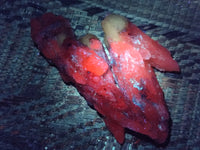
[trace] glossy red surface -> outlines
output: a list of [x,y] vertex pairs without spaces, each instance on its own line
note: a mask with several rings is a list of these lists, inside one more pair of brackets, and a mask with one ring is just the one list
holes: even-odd
[[[159,85],[151,65],[161,70],[170,71],[178,71],[177,64],[171,57],[166,49],[160,47],[160,45],[153,41],[134,26],[131,23],[127,30],[127,31],[121,34],[122,40],[118,42],[109,41],[111,57],[114,62],[109,64],[107,59],[105,57],[105,53],[100,41],[95,38],[90,39],[90,47],[84,45],[76,39],[69,24],[68,20],[60,16],[53,15],[52,13],[48,13],[38,18],[32,19],[31,24],[31,35],[38,48],[45,58],[50,61],[58,69],[61,76],[64,81],[73,83],[79,92],[87,101],[91,105],[102,115],[106,125],[119,143],[124,143],[124,129],[128,128],[136,132],[147,135],[159,143],[165,142],[168,136],[169,128],[169,114],[164,99],[163,93]],[[141,49],[140,44],[134,44],[136,39],[137,38],[130,39],[136,34],[139,39],[142,35],[141,44],[143,41],[146,48],[145,50],[138,51],[138,48]],[[166,67],[165,59],[172,62],[170,63]],[[133,29],[136,29],[137,33],[133,33]],[[159,53],[154,48],[159,48]],[[112,65],[113,69],[111,70],[109,65]],[[114,79],[113,74],[117,77]],[[160,60],[160,54],[162,58]]]
[[160,70],[161,71],[180,71],[180,69],[176,61],[172,59],[170,52],[156,41],[155,41],[143,32],[136,26],[130,22],[129,22],[124,34],[127,34],[130,38],[131,36],[132,43],[134,47],[134,48],[139,49],[139,51],[145,60],[149,60],[149,63],[154,67]]

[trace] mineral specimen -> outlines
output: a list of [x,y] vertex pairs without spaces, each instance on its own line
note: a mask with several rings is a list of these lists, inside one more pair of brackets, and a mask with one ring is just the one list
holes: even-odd
[[105,42],[112,56],[108,60],[101,42],[96,36],[89,34],[77,40],[71,28],[68,20],[61,16],[57,16],[51,13],[47,13],[42,16],[31,20],[31,35],[33,40],[44,57],[57,68],[64,82],[73,84],[90,105],[92,105],[101,115],[106,125],[120,144],[124,142],[125,127],[129,129],[148,136],[159,143],[164,143],[168,137],[169,129],[169,114],[164,100],[164,96],[155,75],[154,71],[151,67],[155,67],[160,70],[171,71],[179,71],[178,64],[172,58],[168,51],[141,31],[134,25],[125,18],[117,15],[109,15],[103,20],[102,25],[105,32]]

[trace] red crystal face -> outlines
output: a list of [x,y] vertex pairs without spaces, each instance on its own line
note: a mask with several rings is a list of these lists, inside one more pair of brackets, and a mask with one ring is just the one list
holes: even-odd
[[[95,36],[87,36],[83,37],[84,44],[76,39],[71,28],[68,20],[61,16],[57,16],[51,13],[47,13],[42,16],[31,20],[31,35],[38,48],[45,58],[51,61],[58,70],[62,78],[66,83],[71,82],[76,87],[79,92],[86,100],[90,104],[102,115],[106,125],[119,143],[123,143],[125,134],[124,128],[127,128],[134,131],[148,136],[159,143],[164,143],[168,137],[169,131],[169,115],[167,107],[164,100],[164,96],[155,75],[154,70],[151,68],[154,67],[162,71],[179,71],[179,67],[176,61],[173,60],[168,50],[163,47],[144,33],[133,24],[129,22],[124,24],[125,29],[121,32],[117,32],[117,40],[107,39],[107,44],[111,59],[107,59],[105,52],[101,43]],[[115,15],[115,19],[121,19],[120,16]],[[120,22],[127,21],[124,18]],[[106,30],[104,34],[108,34]]]

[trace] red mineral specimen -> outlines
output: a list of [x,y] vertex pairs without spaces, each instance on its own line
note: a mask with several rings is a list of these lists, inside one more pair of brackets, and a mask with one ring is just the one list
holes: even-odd
[[[106,56],[105,52],[101,43],[96,36],[89,34],[83,37],[78,41],[74,35],[68,20],[61,16],[57,16],[51,13],[47,13],[42,16],[31,20],[31,35],[38,48],[45,58],[58,69],[61,76],[64,81],[73,83],[79,92],[87,101],[91,105],[102,115],[106,125],[120,144],[124,142],[124,129],[128,128],[136,132],[147,135],[159,143],[165,142],[168,136],[169,128],[169,114],[164,99],[163,93],[159,85],[154,72],[151,66],[156,67],[161,70],[172,71],[178,71],[179,69],[177,64],[171,57],[168,51],[157,43],[139,31],[134,33],[136,27],[134,26],[121,16],[113,15],[108,16],[102,23],[105,32],[107,45],[109,48],[111,55],[110,63]],[[171,61],[171,66],[164,64],[163,60]],[[138,41],[142,44],[137,43],[137,38],[134,39],[135,34],[138,38],[143,37]],[[151,50],[152,45],[156,49]],[[109,65],[109,63],[112,67],[112,72]]]
[[[152,40],[145,39],[143,44],[143,40],[137,41],[136,39],[137,37],[144,36],[134,30],[128,31],[125,29],[129,28],[129,22],[123,17],[116,15],[109,15],[103,20],[102,25],[105,33],[105,37],[107,45],[114,63],[111,63],[114,73],[117,79],[117,83],[128,99],[130,104],[129,107],[130,111],[126,115],[129,120],[127,122],[123,122],[121,125],[132,130],[149,136],[153,139],[159,143],[165,142],[168,136],[169,128],[169,114],[164,100],[164,96],[162,91],[156,78],[154,71],[151,66],[152,59],[152,54],[151,50],[147,49],[149,45],[153,44]],[[172,60],[171,56],[167,55],[166,58]],[[161,46],[154,47],[159,50]],[[162,65],[163,69],[168,67],[163,66]],[[166,50],[168,55],[169,52]],[[162,50],[161,53],[163,55]],[[165,55],[161,57],[165,57]],[[134,42],[136,41],[139,43]]]
[[[53,15],[52,13],[46,13],[42,17],[36,18],[31,20],[31,35],[33,40],[36,44],[41,52],[47,60],[51,61],[51,63],[57,67],[62,78],[66,82],[71,82],[76,87],[79,92],[87,101],[91,105],[102,115],[105,121],[114,120],[111,122],[116,122],[120,119],[118,114],[120,114],[127,109],[126,100],[124,95],[116,85],[114,80],[113,75],[109,68],[105,58],[103,47],[101,43],[95,36],[87,35],[81,39],[82,43],[76,40],[73,34],[70,26],[68,20],[60,16]],[[120,143],[122,143],[124,139],[124,129],[119,126],[119,130],[120,136],[118,133],[117,135],[120,140]],[[108,127],[112,132],[112,127],[108,122]]]

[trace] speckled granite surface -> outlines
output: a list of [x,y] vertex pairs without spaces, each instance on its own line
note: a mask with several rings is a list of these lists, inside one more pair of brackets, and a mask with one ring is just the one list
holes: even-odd
[[[140,150],[162,149],[171,150],[183,149],[194,150],[198,150],[200,143],[200,84],[199,80],[200,74],[200,2],[197,0],[184,0],[180,1],[156,0],[127,0],[119,1],[115,0],[111,1],[101,0],[57,0],[53,1],[45,0],[41,1],[31,0],[21,0],[15,1],[9,0],[0,2],[0,109],[0,150],[67,150],[73,149],[77,150],[104,149],[109,150],[113,149],[129,150],[133,149]],[[103,41],[103,33],[100,23],[104,16],[110,13],[115,13],[126,16],[141,29],[164,46],[168,48],[181,67],[181,74],[165,73],[156,72],[160,84],[163,89],[172,120],[171,134],[169,143],[164,147],[158,147],[148,141],[141,140],[138,144],[138,138],[132,134],[126,133],[126,142],[122,145],[118,144],[114,138],[105,126],[103,121],[96,111],[89,107],[86,102],[79,94],[73,86],[64,84],[55,68],[49,65],[43,57],[39,54],[30,37],[30,19],[46,12],[52,12],[58,15],[63,15],[71,20],[71,24],[75,32],[78,37],[89,32],[95,34]]]

